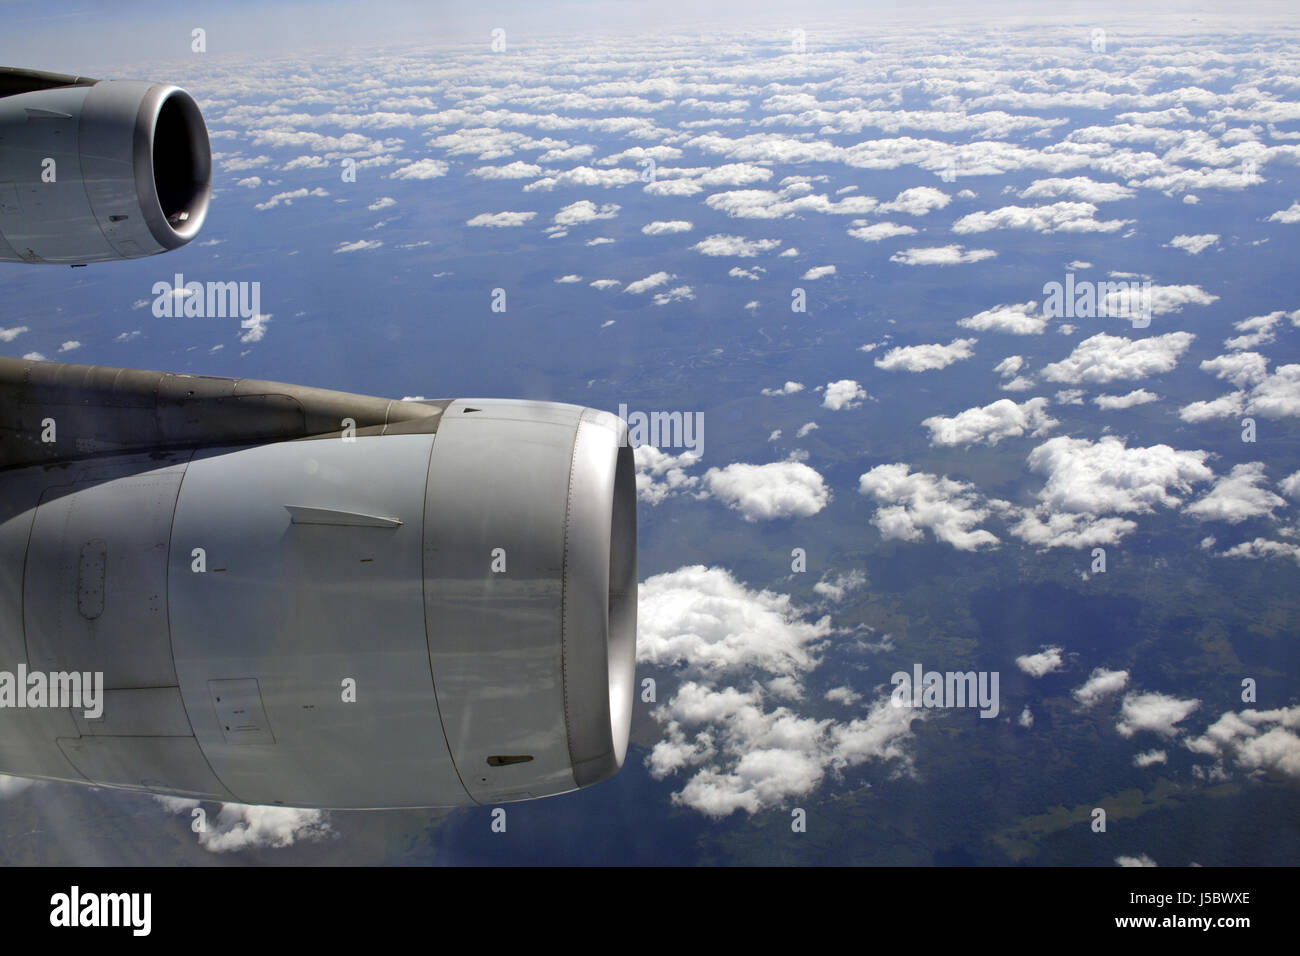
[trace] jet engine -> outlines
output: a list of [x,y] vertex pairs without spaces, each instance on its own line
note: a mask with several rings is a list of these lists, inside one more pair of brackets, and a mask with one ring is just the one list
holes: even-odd
[[206,127],[195,100],[183,90],[166,83],[96,80],[77,76],[0,68],[0,261],[78,265],[154,255],[185,245],[199,233],[208,209],[211,187],[211,155]]
[[506,400],[399,401],[285,384],[0,358],[0,773],[243,803],[330,808],[446,807],[532,799],[592,785],[618,772],[626,754],[633,698],[637,589],[635,474],[624,421],[606,412],[567,404]]

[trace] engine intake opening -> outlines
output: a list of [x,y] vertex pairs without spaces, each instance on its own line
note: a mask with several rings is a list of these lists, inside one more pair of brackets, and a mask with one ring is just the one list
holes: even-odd
[[186,242],[197,234],[205,217],[210,197],[212,166],[209,140],[201,114],[194,100],[183,91],[173,90],[166,98],[159,109],[154,126],[151,157],[154,183],[161,211],[171,229]]
[[607,648],[611,731],[617,764],[621,766],[626,756],[634,697],[638,586],[637,577],[637,526],[634,451],[628,443],[619,448],[616,465],[611,522]]

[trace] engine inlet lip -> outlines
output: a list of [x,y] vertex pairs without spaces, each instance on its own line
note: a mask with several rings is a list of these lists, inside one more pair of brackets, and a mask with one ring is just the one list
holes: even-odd
[[[197,103],[186,91],[174,86],[158,84],[150,88],[142,100],[136,119],[133,146],[134,175],[145,221],[151,235],[167,251],[189,243],[201,230],[210,205],[212,173],[211,150],[207,130]],[[180,167],[159,163],[160,158],[179,156]]]

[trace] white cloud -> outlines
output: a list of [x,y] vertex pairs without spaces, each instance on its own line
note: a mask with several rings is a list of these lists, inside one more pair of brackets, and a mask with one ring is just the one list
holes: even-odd
[[325,197],[330,194],[320,186],[309,190],[305,187],[275,194],[269,199],[261,203],[255,204],[254,209],[261,211],[277,207],[282,204],[287,205],[292,205],[294,200],[311,197]]
[[835,265],[829,265],[825,266],[815,267],[808,269],[801,278],[804,280],[817,280],[828,276],[835,275],[837,270]]
[[952,224],[952,232],[959,235],[978,233],[996,229],[1022,229],[1048,234],[1056,232],[1114,232],[1133,222],[1133,220],[1113,220],[1099,221],[1094,218],[1098,208],[1094,204],[1086,202],[1058,202],[1047,205],[1029,207],[1009,206],[988,212],[970,213]]
[[1066,359],[1046,366],[1041,374],[1049,381],[1071,384],[1104,384],[1119,380],[1129,380],[1166,373],[1176,367],[1179,358],[1189,347],[1195,336],[1188,332],[1179,331],[1135,340],[1101,333],[1080,342]]
[[1300,200],[1286,209],[1278,211],[1268,217],[1268,221],[1277,222],[1285,224],[1292,224],[1300,222]]
[[1191,255],[1198,255],[1210,246],[1218,244],[1220,236],[1216,234],[1207,234],[1193,235],[1181,234],[1173,237],[1168,245],[1181,250]]
[[774,249],[782,243],[780,239],[765,239],[751,240],[739,236],[720,234],[714,234],[695,244],[692,249],[705,255],[717,257],[726,256],[749,258]]
[[599,206],[588,200],[580,200],[561,208],[553,217],[553,221],[557,226],[564,227],[585,224],[594,221],[614,218],[621,207],[617,204],[607,203]]
[[951,197],[940,190],[929,186],[921,186],[903,190],[893,201],[879,206],[877,211],[883,213],[899,212],[916,216],[926,215],[933,210],[945,208],[951,201]]
[[1167,753],[1163,750],[1153,749],[1153,750],[1137,754],[1134,758],[1134,765],[1140,768],[1143,768],[1154,765],[1167,763]]
[[877,466],[860,476],[859,493],[874,498],[879,505],[872,520],[885,540],[922,541],[927,528],[939,540],[966,551],[996,546],[1000,540],[990,532],[974,527],[990,515],[991,509],[983,503],[971,485],[923,472],[909,473],[909,465],[898,463]]
[[9,328],[0,328],[0,342],[11,342],[20,335],[31,330],[26,326],[18,326]]
[[400,168],[391,173],[389,178],[403,180],[429,180],[445,176],[450,168],[448,162],[429,158],[424,158]]
[[1201,520],[1214,520],[1237,524],[1247,519],[1265,516],[1272,517],[1275,509],[1286,506],[1285,500],[1262,486],[1267,482],[1264,465],[1261,461],[1235,465],[1228,475],[1219,477],[1207,495],[1185,507],[1184,511]]
[[805,386],[801,383],[793,381],[787,381],[784,385],[779,388],[767,388],[761,389],[761,394],[768,396],[778,396],[795,394],[804,390]]
[[841,686],[830,689],[824,694],[824,698],[833,703],[837,703],[850,707],[862,700],[862,695],[855,692],[850,688],[845,686]]
[[740,512],[747,522],[794,517],[808,517],[821,511],[831,498],[821,475],[808,465],[795,461],[783,461],[761,465],[734,463],[721,469],[712,468],[703,476],[703,483],[708,492],[732,509]]
[[1040,678],[1063,667],[1062,648],[1058,646],[1043,647],[1039,653],[1019,656],[1014,661],[1020,670],[1033,677]]
[[656,294],[653,298],[653,304],[659,306],[665,305],[680,301],[691,300],[695,298],[692,287],[688,285],[682,285],[671,289],[663,293]]
[[977,331],[991,331],[1019,335],[1031,335],[1042,334],[1047,324],[1046,318],[1040,314],[1036,314],[1037,303],[1033,300],[1022,304],[1001,305],[957,321],[959,326]]
[[1141,693],[1129,692],[1124,697],[1121,709],[1121,715],[1116,727],[1121,736],[1128,738],[1142,731],[1149,731],[1165,737],[1175,737],[1180,731],[1176,725],[1198,708],[1201,701],[1194,699],[1183,700],[1161,693]]
[[876,242],[897,236],[917,234],[918,230],[913,227],[885,221],[871,224],[861,220],[861,224],[847,230],[849,236],[868,242]]
[[1122,855],[1115,857],[1115,862],[1118,866],[1128,868],[1148,868],[1157,867],[1157,863],[1148,854],[1142,854],[1138,856]]
[[264,339],[271,316],[267,314],[255,314],[252,318],[241,321],[241,329],[246,330],[240,337],[240,342],[246,344],[258,343]]
[[82,344],[80,341],[74,340],[63,341],[58,350],[61,353],[69,352],[81,348]]
[[1289,318],[1293,325],[1300,326],[1300,310],[1287,312],[1280,309],[1271,313],[1251,317],[1234,323],[1233,328],[1245,334],[1223,340],[1225,347],[1234,350],[1246,350],[1273,343],[1276,337],[1275,330],[1284,318]]
[[640,294],[659,287],[676,277],[668,272],[661,271],[627,284],[624,290],[625,293]]
[[906,265],[949,265],[975,262],[994,257],[998,254],[994,251],[986,249],[965,250],[959,243],[942,247],[912,248],[891,255],[891,261]]
[[1086,439],[1061,436],[1051,439],[1034,449],[1027,458],[1030,471],[1048,476],[1037,497],[1052,511],[1096,515],[1153,512],[1157,506],[1176,508],[1182,503],[1179,495],[1190,493],[1193,484],[1209,480],[1214,476],[1205,462],[1207,451],[1178,451],[1167,445],[1127,448],[1122,440],[1113,436],[1105,436],[1095,442]]
[[522,226],[536,216],[536,212],[530,211],[504,211],[499,213],[484,213],[477,215],[466,221],[466,225],[476,227],[502,228]]
[[621,284],[620,280],[608,279],[598,279],[589,283],[590,286],[598,290],[605,290],[615,288]]
[[1085,176],[1069,178],[1050,178],[1037,180],[1019,194],[1019,198],[1032,199],[1056,199],[1063,198],[1090,203],[1108,202],[1131,198],[1136,194],[1134,190],[1118,183],[1095,181]]
[[670,496],[698,486],[700,478],[686,475],[686,470],[696,464],[699,459],[695,453],[687,451],[679,455],[672,455],[650,445],[641,445],[634,448],[634,459],[636,471],[636,483],[639,499],[655,507]]
[[383,240],[363,240],[341,243],[334,251],[336,254],[370,250],[384,246]]
[[654,221],[641,228],[644,234],[654,236],[680,233],[690,231],[693,227],[692,222],[681,220],[674,220],[670,221]]
[[532,178],[539,177],[542,173],[542,168],[538,165],[517,161],[501,166],[485,166],[472,169],[468,174],[487,180],[502,180]]
[[981,444],[996,445],[1004,438],[1031,435],[1039,438],[1060,423],[1045,412],[1049,401],[1043,397],[1035,397],[1019,405],[1010,399],[1000,399],[986,406],[970,408],[953,417],[933,416],[923,420],[922,425],[930,430],[930,444],[942,446]]
[[1238,713],[1226,711],[1199,737],[1187,739],[1184,745],[1194,753],[1216,758],[1220,766],[1230,762],[1246,773],[1272,772],[1295,778],[1300,778],[1300,725],[1300,705],[1286,708],[1267,710],[1245,709]]
[[395,206],[397,201],[391,197],[384,196],[369,204],[366,208],[370,211],[377,211]]
[[[724,569],[695,566],[652,577],[641,584],[638,614],[638,662],[682,671],[686,678],[671,699],[650,712],[664,732],[645,762],[655,779],[683,775],[686,783],[672,797],[674,803],[720,819],[738,810],[753,813],[780,806],[817,788],[826,775],[873,760],[892,761],[911,767],[904,746],[913,720],[925,717],[923,710],[891,707],[887,696],[874,702],[865,717],[845,723],[804,717],[785,705],[769,706],[768,694],[787,701],[803,697],[802,679],[821,663],[820,654],[832,634],[829,615],[809,622],[784,594],[751,590]],[[840,687],[831,699],[849,704],[856,692]]]
[[[218,853],[260,848],[284,848],[299,842],[321,840],[334,833],[323,810],[224,803],[215,818],[209,818],[207,825],[199,835],[199,844],[208,851]],[[155,800],[170,812],[189,816],[192,809],[200,805],[199,800],[155,795]]]
[[823,399],[822,406],[828,409],[835,410],[850,409],[858,407],[864,399],[868,397],[864,389],[854,380],[845,379],[827,383]]
[[1160,396],[1145,389],[1137,389],[1122,395],[1113,395],[1103,394],[1095,396],[1093,400],[1102,410],[1119,410],[1158,401]]
[[958,361],[970,358],[973,354],[973,346],[979,340],[972,339],[956,339],[946,345],[940,344],[928,344],[893,348],[883,356],[874,360],[875,366],[888,371],[922,372],[943,369]]
[[803,438],[819,427],[816,423],[811,421],[800,426],[796,433],[796,438]]
[[1090,675],[1087,681],[1072,692],[1075,699],[1085,708],[1089,708],[1105,697],[1118,693],[1127,686],[1129,679],[1129,672],[1125,670],[1111,670],[1098,666]]

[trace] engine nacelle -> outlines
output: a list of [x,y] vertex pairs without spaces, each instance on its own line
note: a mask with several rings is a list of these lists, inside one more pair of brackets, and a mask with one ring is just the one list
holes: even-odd
[[212,167],[208,134],[198,106],[188,92],[166,83],[96,80],[9,70],[0,77],[0,261],[75,265],[148,256],[180,247],[195,238],[202,226],[210,200]]
[[[572,405],[523,401],[398,402],[279,384],[0,360],[0,474],[0,773],[245,803],[332,808],[455,806],[533,799],[589,786],[616,773],[626,757],[634,689],[637,583],[635,473],[625,424],[612,414]],[[14,703],[19,674],[103,674],[99,715],[63,701]],[[50,445],[66,449],[57,463],[23,464],[53,454]],[[84,435],[114,436],[114,446],[90,443]]]

